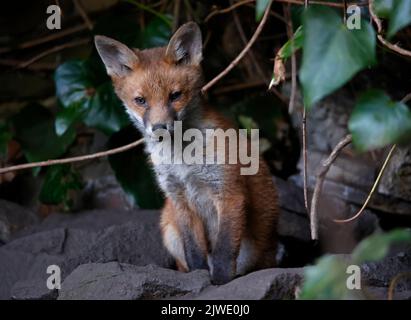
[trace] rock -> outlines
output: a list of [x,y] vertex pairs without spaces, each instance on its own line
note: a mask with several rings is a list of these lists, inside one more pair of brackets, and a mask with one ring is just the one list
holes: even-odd
[[62,284],[62,288],[59,293],[58,300],[126,300],[167,298],[182,295],[189,293],[198,293],[210,284],[209,273],[205,270],[199,270],[189,273],[184,273],[151,265],[142,267],[114,262],[99,264],[94,263],[81,265],[77,268],[68,276]]
[[398,147],[394,153],[387,166],[378,188],[378,191],[386,195],[391,195],[402,199],[411,202],[411,145],[408,146]]
[[301,285],[303,274],[303,268],[294,268],[286,269],[274,268],[270,269],[260,270],[238,278],[222,286],[211,286],[196,296],[189,295],[184,297],[185,298],[195,297],[195,299],[218,300],[261,300],[272,299],[276,300],[283,299],[295,299],[295,294],[297,287]]
[[11,238],[13,234],[27,227],[38,223],[39,219],[35,213],[20,206],[14,203],[4,200],[0,200],[0,242],[7,243]]
[[279,235],[285,237],[292,237],[299,240],[306,241],[310,241],[310,229],[308,217],[304,206],[303,193],[301,188],[291,181],[286,181],[277,177],[273,177],[273,181],[277,189],[279,201],[280,211],[278,231]]
[[36,281],[36,283],[42,282],[46,284],[47,277],[49,276],[46,272],[48,266],[54,264],[61,265],[64,259],[62,256],[58,256],[41,253],[35,254],[14,250],[6,250],[7,245],[0,247],[0,294],[0,300],[12,298],[12,288],[18,281],[29,280]]
[[[370,286],[363,289],[363,293],[366,299],[371,300],[387,300],[388,298],[388,288],[384,287],[376,287]],[[393,296],[392,299],[395,300],[411,300],[411,290],[407,290],[403,291],[396,290],[393,292]]]
[[[388,287],[395,276],[404,273],[409,273],[411,269],[411,247],[408,247],[408,249],[391,254],[379,261],[375,262],[370,262],[364,263],[361,267],[362,273],[362,277],[365,283],[370,286],[381,287]],[[411,290],[411,280],[409,276],[399,280],[396,286],[396,290],[400,291]]]
[[163,246],[159,228],[159,213],[155,211],[92,211],[76,215],[52,215],[41,224],[26,230],[17,235],[14,240],[0,248],[0,293],[0,299],[10,299],[12,292],[12,288],[17,282],[29,280],[39,281],[45,284],[49,275],[46,272],[48,266],[54,264],[60,266],[63,279],[79,265],[91,262],[104,262],[115,261],[143,266],[153,264],[163,267],[173,267],[173,261]]
[[38,279],[33,280],[19,281],[12,287],[11,292],[11,298],[17,300],[55,300],[58,295],[58,290],[49,290],[46,285],[46,281]]

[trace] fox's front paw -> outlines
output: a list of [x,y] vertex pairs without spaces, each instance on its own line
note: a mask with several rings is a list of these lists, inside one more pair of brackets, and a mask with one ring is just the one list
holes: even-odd
[[211,282],[215,285],[220,285],[225,284],[232,280],[234,277],[234,273],[230,272],[230,268],[219,268],[215,266],[214,265],[210,273],[211,277]]
[[227,283],[232,280],[232,277],[225,274],[212,274],[211,276],[211,280],[212,284],[217,285],[222,285]]

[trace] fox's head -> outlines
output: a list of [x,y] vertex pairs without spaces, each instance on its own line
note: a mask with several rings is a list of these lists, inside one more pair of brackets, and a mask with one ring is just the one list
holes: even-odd
[[202,41],[201,32],[197,24],[190,22],[180,27],[172,37],[166,47],[155,48],[142,50],[128,48],[127,46],[113,39],[103,36],[95,36],[95,43],[97,50],[105,65],[108,74],[111,78],[117,95],[121,99],[133,121],[143,134],[151,136],[156,129],[166,129],[172,131],[174,120],[188,121],[196,111],[202,83],[202,73],[200,65],[202,58]]

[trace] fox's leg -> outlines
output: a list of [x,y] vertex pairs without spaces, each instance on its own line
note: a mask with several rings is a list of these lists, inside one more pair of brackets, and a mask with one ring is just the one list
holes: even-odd
[[163,238],[163,242],[165,246],[170,253],[176,261],[177,269],[180,271],[187,272],[188,270],[187,263],[185,258],[184,249],[183,243],[180,231],[176,223],[175,218],[175,209],[169,199],[166,199],[165,205],[162,212],[161,221],[161,227]]
[[163,212],[161,225],[162,227],[164,243],[169,252],[175,257],[179,270],[188,271],[199,269],[208,269],[206,257],[207,249],[207,244],[204,233],[204,228],[201,220],[187,207],[179,204],[178,209],[176,208],[171,200],[167,198]]
[[243,195],[230,195],[216,201],[216,205],[219,219],[218,230],[216,240],[209,258],[210,258],[212,282],[216,284],[223,284],[233,279],[236,273],[236,262],[239,252],[242,237],[244,232],[246,220],[245,209],[245,200]]

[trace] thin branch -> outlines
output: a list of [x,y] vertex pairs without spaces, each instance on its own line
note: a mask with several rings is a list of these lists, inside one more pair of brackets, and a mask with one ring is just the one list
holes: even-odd
[[74,5],[76,9],[82,18],[85,24],[88,28],[90,30],[94,29],[93,28],[93,24],[89,18],[86,12],[83,7],[79,1],[80,0],[74,0]]
[[[352,217],[348,219],[342,220],[335,219],[334,222],[341,223],[351,222],[352,221],[356,219],[360,216],[367,206],[372,196],[375,191],[384,172],[396,148],[396,144],[394,144],[391,148],[385,160],[381,169],[363,205],[359,211]],[[411,93],[409,93],[400,101],[403,103],[407,103],[411,98]]]
[[326,175],[330,168],[333,163],[342,149],[352,142],[352,135],[346,135],[336,146],[332,151],[328,158],[323,161],[318,171],[315,185],[314,192],[312,197],[310,215],[311,237],[313,240],[318,239],[318,201],[321,194],[322,188]]
[[179,24],[179,18],[180,10],[181,0],[176,0],[174,1],[173,16],[174,16],[172,30],[173,34],[176,31]]
[[205,24],[206,23],[213,17],[217,15],[227,13],[243,5],[250,3],[255,2],[255,0],[243,0],[238,2],[237,2],[224,9],[218,9],[211,12],[204,20]]
[[[321,5],[338,8],[343,8],[344,6],[344,4],[335,2],[319,1],[312,1],[310,0],[309,2],[310,4]],[[308,0],[301,1],[297,0],[276,0],[274,1],[285,3],[300,5],[303,5],[307,7],[307,4]],[[346,4],[349,6],[352,5],[361,6],[365,6],[369,4],[367,3],[361,3],[354,2]]]
[[[308,167],[307,146],[307,135],[306,122],[307,124],[306,115],[306,108],[304,104],[303,108],[302,121],[302,132],[303,154],[303,185],[304,205],[307,212],[308,213],[309,212],[308,195]],[[305,0],[304,4],[305,6],[305,10],[308,10],[309,0]]]
[[[47,70],[45,71],[55,70],[58,64],[54,63],[45,63],[39,62],[28,66],[27,69],[37,71],[42,71]],[[0,65],[5,66],[16,68],[24,62],[20,60],[10,59],[0,59]]]
[[272,0],[271,0],[265,11],[264,15],[255,32],[252,37],[248,43],[237,57],[218,75],[204,86],[203,87],[201,91],[204,93],[208,90],[216,83],[233,69],[245,55],[254,43],[260,34],[266,22],[269,15]]
[[68,28],[59,32],[56,32],[46,36],[42,36],[42,37],[19,44],[15,47],[5,48],[0,48],[0,54],[6,53],[14,50],[15,49],[25,49],[29,48],[55,40],[65,37],[65,36],[73,34],[84,30],[87,29],[87,26],[83,24],[84,25],[73,26],[75,27]]
[[18,68],[24,68],[44,57],[51,54],[65,49],[74,47],[82,45],[87,43],[91,40],[87,38],[88,39],[82,39],[67,43],[54,47],[39,54],[27,61],[19,65]]
[[30,163],[3,168],[0,168],[0,175],[8,172],[22,170],[37,167],[41,167],[53,165],[57,164],[61,164],[77,162],[93,159],[101,157],[107,156],[126,151],[135,147],[143,143],[144,139],[143,138],[136,141],[126,145],[116,148],[105,151],[100,152],[87,155],[61,159],[57,159]]
[[411,51],[402,48],[395,44],[391,43],[382,36],[383,32],[382,23],[374,11],[373,5],[374,1],[370,0],[369,3],[369,9],[370,15],[375,24],[376,24],[378,33],[377,36],[378,40],[386,47],[391,50],[401,55],[411,57]]
[[350,218],[342,220],[336,219],[334,219],[334,222],[339,223],[345,223],[350,222],[358,218],[363,212],[367,206],[380,181],[389,161],[391,158],[393,153],[396,148],[396,147],[395,143],[391,148],[387,156],[379,173],[373,185],[371,190],[368,195],[363,205],[359,211],[353,216]]
[[214,90],[214,94],[218,95],[219,94],[224,94],[230,92],[247,89],[262,86],[266,86],[266,81],[257,80],[259,81],[247,82],[242,82],[224,86],[222,87],[218,87]]
[[[233,11],[234,22],[239,33],[241,39],[244,45],[248,44],[247,43],[247,38],[245,34],[244,30],[242,27],[240,19],[237,14],[236,11]],[[248,53],[248,54],[251,59],[252,63],[253,63],[255,68],[262,80],[264,80],[266,77],[259,63],[258,62],[252,49],[250,49]]]
[[294,51],[294,41],[292,41],[294,35],[293,34],[293,25],[291,17],[290,8],[290,4],[286,5],[284,5],[284,11],[287,21],[287,34],[292,44],[291,67],[291,91],[288,110],[290,114],[292,114],[294,110],[295,101],[297,85],[297,68],[296,55]]
[[401,101],[402,103],[406,103],[411,100],[411,92],[407,94]]
[[411,272],[404,272],[397,275],[391,280],[388,290],[388,295],[387,299],[389,300],[393,300],[394,295],[394,291],[397,284],[400,279],[405,278],[411,278]]

